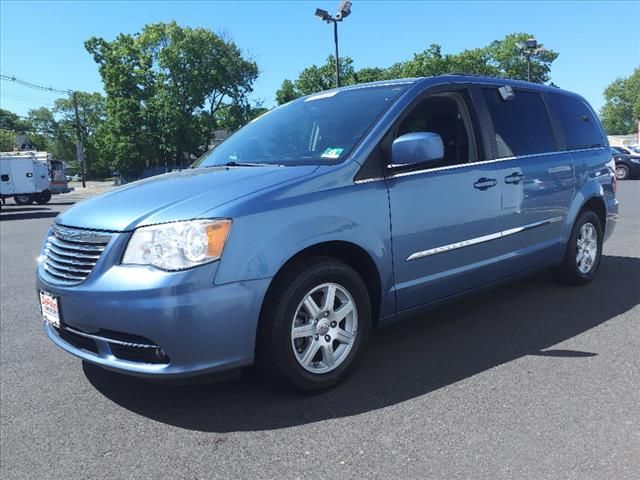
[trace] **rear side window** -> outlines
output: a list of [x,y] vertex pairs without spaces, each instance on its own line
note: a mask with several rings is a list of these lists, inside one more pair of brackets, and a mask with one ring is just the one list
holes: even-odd
[[594,117],[592,112],[583,101],[578,98],[570,96],[557,94],[548,94],[549,106],[554,116],[560,124],[563,130],[568,150],[599,147],[604,146],[604,140],[598,122]]
[[499,158],[551,152],[556,150],[551,123],[545,106],[541,96],[537,93],[514,90],[515,95],[510,99],[505,101],[500,95],[497,88],[485,88],[483,91],[494,125]]

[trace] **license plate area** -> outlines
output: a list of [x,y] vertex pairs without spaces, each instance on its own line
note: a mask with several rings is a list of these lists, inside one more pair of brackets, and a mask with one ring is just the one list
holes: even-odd
[[60,329],[60,317],[59,298],[51,293],[43,291],[39,292],[41,310],[43,318],[46,322],[55,327]]

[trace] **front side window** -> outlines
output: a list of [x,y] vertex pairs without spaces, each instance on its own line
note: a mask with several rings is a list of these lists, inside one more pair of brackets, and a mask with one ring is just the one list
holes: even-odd
[[433,164],[433,167],[448,166],[462,164],[477,160],[470,118],[463,93],[444,93],[430,96],[420,102],[402,122],[397,130],[397,136],[415,132],[432,132],[438,134],[442,139],[444,147],[444,157],[439,164]]
[[563,129],[568,150],[599,147],[604,146],[604,139],[597,121],[594,117],[592,112],[583,101],[576,97],[558,94],[548,94],[550,108],[555,117],[558,119],[562,129]]
[[272,110],[251,122],[205,155],[195,163],[193,167],[206,167],[224,165],[231,162],[246,163],[291,165],[336,163],[344,160],[370,129],[381,115],[407,87],[408,83],[399,83],[330,91],[299,99]]
[[552,152],[556,150],[551,123],[545,106],[540,94],[526,91],[514,90],[515,95],[510,99],[504,100],[496,88],[484,88],[483,91],[495,128],[498,158],[503,158],[517,156]]

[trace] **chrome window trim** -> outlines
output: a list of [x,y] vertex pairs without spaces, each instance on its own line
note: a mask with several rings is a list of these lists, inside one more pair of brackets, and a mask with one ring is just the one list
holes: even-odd
[[563,220],[564,216],[558,216],[518,227],[513,228],[466,240],[413,253],[405,261],[411,261],[438,254],[478,244],[494,240],[515,234],[527,230],[559,222]]
[[[576,150],[571,150],[547,152],[500,158],[446,166],[441,167],[429,168],[389,175],[387,179],[399,178],[431,172],[445,171],[453,169],[494,163],[519,159],[535,158],[535,157],[556,155],[570,153],[575,153],[591,151],[603,150],[607,148],[603,146]],[[353,181],[357,184],[366,183],[377,181],[385,180],[385,177],[375,177],[373,178]]]

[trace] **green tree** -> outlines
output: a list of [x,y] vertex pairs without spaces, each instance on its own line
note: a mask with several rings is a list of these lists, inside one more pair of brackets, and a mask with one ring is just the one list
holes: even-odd
[[122,173],[136,173],[146,166],[162,163],[178,163],[202,152],[206,146],[208,137],[215,126],[217,110],[229,105],[243,105],[258,74],[256,63],[245,58],[235,44],[204,28],[182,28],[174,22],[148,25],[138,35],[120,35],[112,42],[93,37],[84,44],[98,64],[107,96],[105,104],[107,119],[100,131],[101,155],[112,157],[116,166]]
[[59,126],[55,119],[52,111],[44,106],[39,108],[29,110],[26,121],[28,124],[28,140],[37,150],[46,151],[51,151],[53,147]]
[[601,110],[601,116],[603,125],[607,133],[612,135],[619,134],[631,134],[636,133],[638,118],[640,118],[640,67],[637,67],[629,77],[625,78],[618,78],[611,83],[604,91],[605,102]]
[[4,128],[0,128],[0,151],[12,151],[15,145],[15,141],[16,133],[14,130],[9,130]]
[[27,120],[21,118],[16,114],[8,110],[2,109],[0,107],[0,129],[7,130],[20,133],[30,131],[30,126]]
[[356,83],[363,83],[386,80],[391,79],[391,73],[390,69],[388,69],[377,67],[366,67],[361,69],[360,69],[355,72]]
[[[402,78],[433,76],[450,73],[477,74],[527,80],[527,61],[515,45],[531,37],[529,33],[513,33],[484,47],[470,49],[454,54],[443,53],[441,45],[433,44],[423,51],[415,54],[411,59],[385,67],[369,67],[354,71],[352,59],[346,57],[341,62],[341,76],[343,85]],[[326,63],[321,66],[313,65],[303,70],[295,81],[285,80],[276,95],[279,105],[299,96],[333,88],[335,84],[335,77],[333,57],[329,57]],[[547,49],[531,59],[531,82],[549,83],[551,65],[558,56],[557,52]]]
[[[521,54],[516,45],[517,43],[525,41],[534,36],[528,33],[514,33],[507,35],[504,39],[493,41],[487,48],[488,56],[488,60],[491,65],[496,68],[499,75],[507,78],[527,80],[527,60],[525,56]],[[559,53],[546,48],[540,53],[531,59],[531,81],[537,83],[548,83],[550,79],[551,64],[557,59]]]
[[[303,95],[307,95],[336,87],[335,66],[335,56],[329,56],[324,64],[320,66],[313,65],[303,70],[295,82],[296,89]],[[356,83],[355,73],[353,65],[353,60],[349,57],[341,57],[339,64],[341,84],[342,86]]]
[[244,103],[235,103],[224,105],[218,109],[215,115],[215,124],[217,128],[230,131],[234,131],[238,129],[269,110],[259,105],[252,106],[248,101]]
[[[295,81],[284,80],[282,86],[276,93],[276,99],[279,105],[304,95],[307,95],[321,91],[330,89],[336,87],[335,66],[335,56],[329,56],[324,64],[319,66],[313,65],[302,70]],[[349,57],[342,57],[339,62],[340,76],[342,86],[358,83],[355,71],[353,65],[353,60]]]
[[[99,137],[102,126],[106,120],[105,97],[99,93],[77,92],[76,97],[78,105],[78,114],[83,142],[87,177],[92,178],[103,178],[110,175],[110,157],[101,156],[99,146],[100,142]],[[76,158],[76,143],[77,139],[74,107],[72,97],[56,99],[53,111],[59,121],[54,146],[51,150],[55,157],[65,159],[69,161]]]
[[276,100],[278,105],[281,105],[293,100],[301,96],[301,94],[296,88],[294,83],[290,79],[285,79],[282,84],[280,88],[276,93]]

